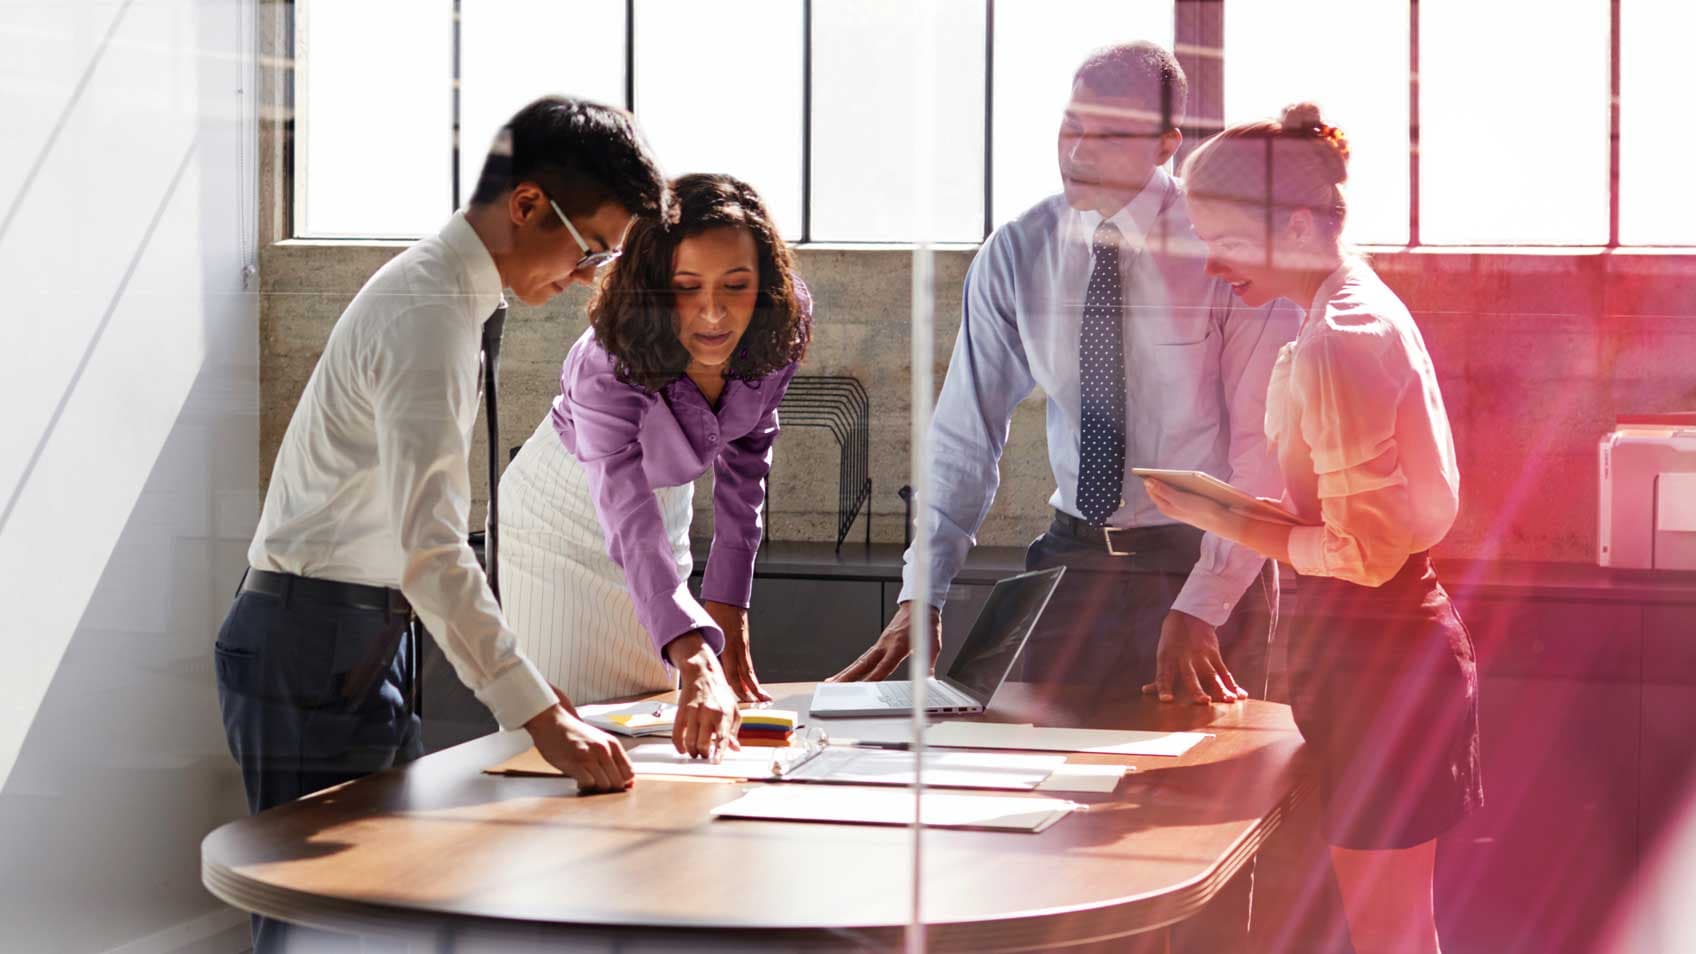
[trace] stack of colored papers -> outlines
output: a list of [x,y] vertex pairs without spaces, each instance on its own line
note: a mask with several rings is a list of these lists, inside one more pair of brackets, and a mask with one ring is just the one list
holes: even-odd
[[743,747],[787,747],[792,743],[798,717],[796,711],[773,709],[751,709],[743,711],[738,740]]

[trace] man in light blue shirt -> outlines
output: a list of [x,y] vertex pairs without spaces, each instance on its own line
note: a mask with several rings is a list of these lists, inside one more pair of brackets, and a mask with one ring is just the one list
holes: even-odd
[[[1265,658],[1278,600],[1275,568],[1252,551],[1168,520],[1151,505],[1132,466],[1203,470],[1255,495],[1281,496],[1281,479],[1262,430],[1268,379],[1278,351],[1296,332],[1300,313],[1287,302],[1251,309],[1238,301],[1233,288],[1210,276],[1188,221],[1178,183],[1162,168],[1182,142],[1178,128],[1188,83],[1173,55],[1156,44],[1137,42],[1097,50],[1078,70],[1058,139],[1058,161],[1065,189],[994,232],[967,273],[961,328],[931,425],[932,494],[919,513],[931,529],[929,592],[933,661],[940,646],[939,608],[993,501],[1012,412],[1035,386],[1045,391],[1049,457],[1056,482],[1053,524],[1029,547],[1027,567],[1070,567],[1024,654],[1026,680],[1072,686],[1081,701],[1099,693],[1152,692],[1164,701],[1229,702],[1266,692]],[[900,607],[875,644],[835,679],[880,679],[894,670],[909,652],[915,553],[909,549]]]

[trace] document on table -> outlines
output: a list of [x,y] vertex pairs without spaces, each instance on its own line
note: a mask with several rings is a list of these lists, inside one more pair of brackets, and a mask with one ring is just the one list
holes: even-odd
[[637,703],[584,705],[577,709],[579,717],[597,727],[616,734],[635,737],[648,736],[671,736],[676,713],[676,706],[668,703],[638,702]]
[[[925,785],[946,788],[971,788],[1033,791],[1066,763],[1064,756],[935,751],[926,753],[922,777]],[[915,755],[912,751],[857,748],[833,746],[784,775],[785,780],[842,783],[908,786],[914,785]]]
[[[945,721],[930,724],[925,735],[927,746],[946,748],[973,748],[1071,752],[1136,756],[1180,756],[1211,735],[1197,732],[1165,732],[1134,730],[1108,730],[1038,727],[1025,722],[1020,724],[965,721]],[[821,721],[830,731],[833,740],[849,744],[888,745],[910,744],[912,737],[910,723],[904,720],[886,720],[856,719]]]
[[[715,817],[814,822],[837,822],[905,826],[914,819],[914,796],[910,791],[888,788],[858,788],[842,786],[781,786],[758,787],[733,801],[712,809]],[[1081,806],[1067,800],[1041,796],[1013,796],[926,791],[922,796],[921,818],[926,827],[987,829],[1036,833],[1042,831]]]
[[1054,771],[1036,790],[1106,794],[1114,791],[1127,772],[1135,770],[1131,766],[1072,763],[1067,763]]
[[[738,751],[724,750],[722,760],[716,763],[678,753],[670,743],[645,743],[626,749],[636,775],[645,775],[745,780],[773,778],[775,767],[798,759],[805,753],[801,747],[746,747]],[[488,774],[516,776],[564,776],[562,772],[545,761],[537,750],[533,747],[484,771]]]
[[[668,743],[647,743],[626,750],[637,775],[752,781],[759,780],[909,786],[913,784],[914,753],[906,751],[829,747],[810,753],[802,748],[751,747],[725,753],[718,763],[681,755]],[[933,751],[927,754],[923,778],[927,786],[1022,791],[1112,792],[1126,770],[1124,766],[1068,765],[1062,755]],[[519,776],[562,776],[533,749],[486,770],[488,774]]]
[[1208,733],[1061,728],[976,722],[943,722],[930,727],[925,736],[927,745],[942,747],[983,748],[1071,752],[1136,756],[1181,756],[1200,742],[1211,737]]

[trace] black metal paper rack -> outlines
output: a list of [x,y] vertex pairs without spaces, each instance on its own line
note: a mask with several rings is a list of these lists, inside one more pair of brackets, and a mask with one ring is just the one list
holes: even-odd
[[[865,513],[866,543],[871,544],[871,506],[872,481],[869,476],[869,403],[867,393],[857,378],[846,376],[799,376],[793,379],[779,407],[781,427],[814,427],[829,430],[840,448],[838,515],[836,550],[840,550],[848,532],[863,509]],[[767,539],[770,535],[770,487],[768,482],[766,505]]]

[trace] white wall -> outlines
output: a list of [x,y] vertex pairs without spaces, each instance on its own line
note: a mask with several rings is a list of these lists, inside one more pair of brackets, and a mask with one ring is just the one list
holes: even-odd
[[198,843],[205,832],[242,812],[238,775],[223,744],[210,661],[215,628],[237,579],[257,512],[257,304],[241,281],[252,233],[250,109],[251,0],[4,0],[0,10],[0,359],[0,722],[0,945],[10,952],[228,950],[243,921],[199,887]]

